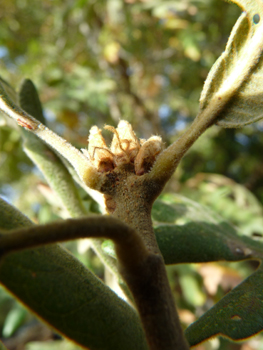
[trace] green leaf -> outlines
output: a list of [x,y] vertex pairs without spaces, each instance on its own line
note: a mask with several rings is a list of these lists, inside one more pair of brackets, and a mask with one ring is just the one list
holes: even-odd
[[1,211],[0,220],[0,229],[9,230],[16,228],[20,228],[29,226],[33,225],[29,218],[28,218],[14,207],[13,206],[9,204],[0,197],[0,213]]
[[10,311],[7,316],[4,323],[2,333],[5,338],[7,338],[13,335],[13,334],[18,328],[21,325],[25,318],[27,313],[26,310],[19,305],[20,306],[17,306],[11,310]]
[[217,115],[217,124],[224,127],[238,127],[255,122],[263,117],[262,109],[263,101],[263,93],[261,81],[262,75],[262,66],[263,60],[262,56],[263,34],[263,3],[260,1],[240,0],[235,1],[244,11],[236,23],[231,33],[225,50],[213,66],[208,76],[203,89],[200,100],[200,108],[202,113],[205,109],[209,110]]
[[71,217],[78,217],[88,215],[81,201],[79,194],[72,178],[69,172],[59,157],[53,151],[34,135],[28,133],[27,137],[24,140],[23,146],[24,150],[31,160],[36,164],[43,174],[51,188],[52,188],[58,199],[67,211]]
[[[152,217],[156,238],[166,264],[191,263],[196,263],[218,261],[238,261],[246,259],[261,259],[263,256],[263,243],[254,240],[249,237],[241,235],[232,225],[220,217],[219,215],[205,207],[183,196],[171,194],[164,194],[153,204]],[[104,252],[114,258],[116,258],[113,241],[105,240],[102,245]]]
[[[77,217],[84,216],[87,214],[82,203],[75,185],[69,172],[62,161],[55,152],[40,139],[33,134],[23,129],[21,129],[24,141],[23,146],[26,153],[35,164],[36,164],[43,174],[50,186],[57,195],[62,204],[67,210],[71,217]],[[41,105],[36,88],[30,80],[25,80],[21,87],[20,94],[19,92],[20,105],[25,111],[29,113],[43,123],[44,119]]]
[[237,261],[254,258],[263,258],[263,244],[245,236],[238,234],[235,228],[215,213],[203,206],[182,196],[168,194],[162,196],[154,203],[152,213],[152,218],[154,225],[154,229],[158,244],[163,255],[166,264],[207,262],[224,260],[229,261]]
[[263,300],[263,270],[261,267],[253,274],[230,292],[213,307],[195,322],[187,328],[185,334],[191,346],[194,346],[207,339],[217,335],[223,335],[234,340],[241,340],[250,337],[263,330],[263,310],[262,306]]
[[[153,206],[152,217],[154,224],[156,237],[161,251],[167,264],[216,261],[220,260],[233,261],[252,259],[263,260],[263,244],[246,236],[242,236],[228,223],[207,208],[179,195],[166,194],[160,197]],[[186,337],[192,347],[209,338],[220,334],[235,340],[241,340],[251,336],[263,330],[263,313],[262,309],[263,295],[263,268],[260,268],[228,294],[198,320],[187,328]]]
[[36,89],[32,81],[28,79],[25,79],[22,84],[20,88],[19,97],[19,103],[22,109],[23,109],[28,113],[33,116],[43,124],[45,124],[45,120],[40,100]]
[[[28,308],[63,335],[85,348],[93,349],[124,350],[146,350],[147,346],[138,316],[134,309],[116,295],[69,253],[58,245],[54,245],[22,252],[5,257],[0,265],[0,282],[7,289]],[[0,199],[0,228],[9,229],[32,225],[32,223],[17,210]]]
[[105,240],[102,244],[101,246],[104,252],[110,256],[115,259],[117,259],[115,250],[114,245],[114,243],[110,240]]

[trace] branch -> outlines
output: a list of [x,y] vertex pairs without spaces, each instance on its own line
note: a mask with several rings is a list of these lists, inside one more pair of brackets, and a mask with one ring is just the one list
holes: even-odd
[[[151,350],[168,350],[172,349],[181,350],[185,350],[189,349],[180,327],[180,323],[171,297],[167,300],[162,281],[155,276],[166,276],[165,270],[162,257],[155,254],[149,253],[142,240],[135,230],[118,220],[114,218],[106,216],[92,216],[88,218],[77,219],[70,219],[60,222],[39,226],[35,226],[16,230],[8,231],[8,234],[3,233],[0,237],[0,256],[2,257],[10,253],[47,244],[82,238],[108,238],[114,241],[121,273],[133,294],[140,316],[149,346]],[[170,305],[171,301],[173,306]]]
[[[83,238],[103,238],[112,239],[115,244],[117,254],[121,264],[122,264],[126,267],[134,264],[144,256],[149,255],[141,239],[134,230],[127,225],[114,218],[106,216],[103,217],[94,215],[87,218],[75,219],[70,219],[50,224],[30,227],[17,230],[8,231],[8,234],[3,234],[0,238],[0,256],[26,249],[54,243]],[[125,250],[125,254],[121,253]]]

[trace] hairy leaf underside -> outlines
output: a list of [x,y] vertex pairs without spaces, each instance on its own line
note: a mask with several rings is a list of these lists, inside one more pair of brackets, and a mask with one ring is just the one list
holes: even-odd
[[263,60],[262,56],[263,38],[263,3],[259,1],[241,0],[243,1],[235,1],[244,11],[233,28],[225,50],[216,62],[210,71],[205,83],[200,100],[200,110],[205,109],[213,98],[217,100],[226,99],[226,104],[219,113],[217,117],[217,124],[223,127],[234,128],[255,122],[263,117],[262,109],[263,105],[262,70]]

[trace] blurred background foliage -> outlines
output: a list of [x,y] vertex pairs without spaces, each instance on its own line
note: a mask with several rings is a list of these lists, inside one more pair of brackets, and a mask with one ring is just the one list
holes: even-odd
[[[131,122],[139,137],[144,138],[154,134],[161,134],[167,145],[174,141],[187,127],[198,113],[198,101],[204,81],[212,65],[224,49],[231,29],[241,11],[236,5],[219,0],[177,0],[173,1],[155,0],[0,0],[0,75],[17,89],[23,78],[31,78],[38,88],[48,126],[78,147],[86,147],[89,128],[95,124],[102,128],[104,124],[116,125],[121,117]],[[224,129],[215,126],[199,139],[181,163],[180,167],[167,186],[166,191],[178,192],[208,206],[240,228],[243,233],[257,238],[263,236],[262,213],[263,189],[263,122],[259,122],[238,130]],[[21,146],[21,136],[17,128],[4,119],[0,119],[0,193],[37,223],[43,223],[66,216],[63,210],[57,202],[41,174],[23,152]],[[220,264],[169,267],[168,271],[173,289],[179,303],[181,319],[187,325],[198,317],[253,270],[253,264]],[[41,325],[10,297],[0,289],[0,327],[2,336],[10,350],[66,349],[70,350],[78,347],[61,340],[51,341],[43,345],[42,340],[60,338],[45,327]],[[67,243],[67,247],[103,279],[105,276],[97,258],[84,244]],[[233,344],[228,341],[215,339],[197,349],[235,349],[246,350],[263,349],[260,336],[242,344]],[[82,197],[90,211],[96,211],[93,201],[81,191]],[[38,339],[26,337],[35,327],[40,327]],[[109,132],[104,135],[110,140]]]

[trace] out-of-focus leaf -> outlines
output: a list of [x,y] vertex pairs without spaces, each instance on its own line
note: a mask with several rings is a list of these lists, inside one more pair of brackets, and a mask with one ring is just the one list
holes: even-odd
[[62,340],[63,341],[57,341],[57,340],[53,342],[31,342],[28,344],[26,346],[25,350],[80,350],[83,349],[79,347],[75,344],[70,343]]
[[239,184],[225,176],[217,174],[198,173],[197,175],[189,180],[187,184],[186,191],[187,196],[190,195],[192,199],[205,205],[236,226],[241,230],[243,234],[250,237],[255,234],[258,236],[263,236],[263,206],[253,193],[247,189],[244,185]]
[[263,300],[263,268],[258,269],[258,270],[230,292],[200,318],[186,329],[185,334],[191,346],[194,346],[207,339],[217,335],[223,335],[234,340],[242,340],[254,335],[263,330],[263,310],[262,306]]
[[73,180],[70,174],[65,166],[61,160],[53,151],[34,135],[28,133],[27,137],[24,140],[23,146],[26,153],[34,162],[36,164],[43,174],[56,195],[58,200],[60,201],[63,206],[72,217],[78,217],[83,216],[87,214],[83,205],[80,199],[79,194],[77,190]]
[[21,307],[16,307],[11,310],[10,311],[7,316],[4,323],[2,333],[5,338],[12,336],[12,335],[22,323],[23,322],[25,318],[27,313],[25,309]]
[[116,259],[116,254],[114,246],[114,243],[110,240],[105,240],[102,244],[101,246],[104,252],[112,257]]
[[[25,305],[59,332],[85,348],[93,349],[146,350],[147,346],[138,316],[134,309],[118,297],[68,252],[57,245],[21,252],[5,257],[0,264],[0,282]],[[14,208],[0,199],[0,228],[9,229],[32,225],[30,221]]]
[[204,293],[202,291],[199,285],[197,280],[193,274],[186,274],[188,273],[181,275],[179,278],[180,285],[185,299],[189,304],[196,306],[200,306],[204,304],[206,297]]
[[160,197],[161,199],[156,201],[153,206],[152,216],[156,238],[166,264],[219,261],[219,260],[236,261],[247,259],[263,257],[263,243],[254,241],[248,237],[244,237],[238,234],[234,227],[210,210],[195,202],[184,197],[177,195],[168,194]]
[[201,110],[205,109],[209,104],[211,100],[213,104],[220,100],[225,104],[222,110],[217,119],[217,124],[224,127],[240,127],[244,125],[252,123],[262,118],[263,93],[261,84],[262,66],[262,57],[261,53],[263,44],[262,40],[263,36],[263,5],[260,1],[242,0],[234,0],[244,11],[236,23],[231,33],[225,50],[216,62],[208,75],[200,100],[200,106]]

